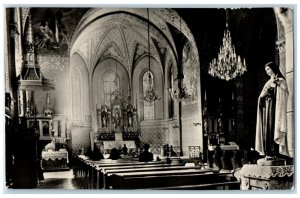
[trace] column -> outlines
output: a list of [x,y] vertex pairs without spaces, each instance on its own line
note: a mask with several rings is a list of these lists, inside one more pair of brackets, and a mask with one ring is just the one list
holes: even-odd
[[[294,91],[293,82],[294,84],[293,77],[294,73],[293,70],[294,66],[293,59],[294,54],[293,49],[293,34],[294,36],[293,27],[293,10],[289,8],[278,8],[277,6],[274,10],[277,20],[278,31],[279,36],[277,44],[278,51],[279,53],[280,65],[287,82],[289,93],[287,104],[287,134],[288,148],[290,156],[294,158],[294,148],[295,144],[294,139],[294,122],[293,124],[294,116]],[[283,31],[283,35],[279,34]]]
[[26,98],[25,91],[23,90],[19,90],[19,115],[20,117],[25,116],[25,109],[26,111],[25,107],[26,108],[25,104],[26,106]]
[[25,91],[26,93],[26,111],[25,115],[28,116],[31,114],[31,103],[32,91]]

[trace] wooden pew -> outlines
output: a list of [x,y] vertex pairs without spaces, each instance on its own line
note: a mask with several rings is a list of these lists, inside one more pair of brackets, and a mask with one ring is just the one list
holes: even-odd
[[131,161],[125,161],[127,162],[115,160],[111,163],[106,163],[108,162],[101,163],[101,161],[97,161],[92,163],[88,163],[87,165],[88,167],[88,171],[86,172],[87,176],[86,175],[87,180],[86,180],[89,184],[90,185],[85,185],[85,188],[93,188],[91,189],[98,188],[103,188],[103,170],[110,169],[115,168],[113,169],[132,168],[130,167],[135,168],[149,166],[167,166],[166,162],[160,161],[145,162]]
[[196,185],[205,184],[215,183],[219,182],[232,181],[233,175],[226,173],[220,173],[215,170],[196,169],[190,168],[191,169],[177,170],[156,171],[140,172],[114,173],[108,173],[106,177],[111,177],[109,185],[107,187],[110,189],[151,189],[178,186]]
[[[108,187],[110,183],[110,177],[108,177],[108,174],[129,173],[130,172],[146,172],[155,171],[174,170],[178,170],[191,169],[190,167],[186,167],[181,164],[166,164],[154,165],[150,165],[144,164],[146,165],[136,165],[120,167],[112,167],[100,169],[98,170],[99,174],[99,188],[108,188]],[[196,169],[200,169],[200,167],[193,167]],[[102,177],[102,182],[101,180]]]
[[152,190],[239,190],[240,184],[240,182],[232,180],[233,181],[228,180],[230,181],[217,182],[205,184],[184,185],[174,186],[163,187],[153,188],[149,188]]
[[137,170],[135,171],[141,170],[139,171],[144,171],[150,168],[154,168],[159,169],[173,167],[183,167],[183,164],[168,164],[164,163],[160,164],[154,163],[146,163],[144,162],[143,164],[137,163],[139,164],[135,164],[127,165],[128,164],[121,166],[120,165],[114,166],[104,166],[98,165],[100,166],[95,167],[96,174],[94,172],[94,175],[96,175],[96,181],[94,179],[95,186],[93,187],[99,189],[105,188],[106,175],[105,174],[109,171],[129,172],[132,171]]
[[77,183],[79,184],[80,188],[87,189],[92,189],[96,188],[103,187],[103,176],[99,174],[101,174],[101,170],[114,167],[115,168],[128,168],[133,165],[137,167],[144,166],[157,166],[166,165],[166,162],[162,161],[142,162],[126,160],[121,159],[117,160],[104,159],[99,161],[93,161],[88,159],[78,158],[79,162],[79,167],[76,171],[75,175]]

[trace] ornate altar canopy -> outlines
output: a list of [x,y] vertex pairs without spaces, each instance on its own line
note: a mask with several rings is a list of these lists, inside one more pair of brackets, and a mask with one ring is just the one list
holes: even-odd
[[104,104],[101,105],[101,108],[97,109],[97,123],[98,129],[95,142],[99,143],[103,147],[104,151],[109,150],[113,148],[117,148],[122,147],[125,143],[128,148],[136,149],[136,142],[139,141],[140,129],[138,121],[137,108],[132,105],[130,101],[130,96],[126,101],[121,95],[117,89],[111,94],[110,101],[110,105]]

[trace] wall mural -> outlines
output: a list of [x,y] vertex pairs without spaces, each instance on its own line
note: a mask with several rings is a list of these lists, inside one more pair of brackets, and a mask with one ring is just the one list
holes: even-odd
[[37,21],[35,25],[34,24],[35,39],[35,43],[38,48],[40,53],[48,53],[48,51],[56,51],[60,53],[58,54],[64,54],[68,49],[68,40],[67,35],[69,31],[68,26],[62,22],[63,13],[62,10],[53,8],[54,9],[49,9],[51,8],[45,10],[44,14],[40,17],[40,21]]
[[80,10],[72,8],[32,8],[30,11],[32,18],[35,43],[38,48],[40,54],[49,54],[68,55],[68,52],[71,38],[79,20],[84,12],[85,13],[86,9],[82,9]]
[[199,68],[196,66],[198,66],[195,56],[196,58],[196,56],[193,51],[189,42],[187,42],[184,47],[183,52],[183,74],[184,72],[183,86],[186,87],[188,94],[192,95],[189,101],[185,101],[185,103],[192,104],[197,102],[197,97],[198,99],[197,92],[197,81],[200,74],[199,73]]

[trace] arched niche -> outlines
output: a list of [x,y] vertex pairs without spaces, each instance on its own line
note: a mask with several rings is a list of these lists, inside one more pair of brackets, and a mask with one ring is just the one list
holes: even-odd
[[92,84],[91,86],[93,95],[92,104],[93,112],[94,116],[96,113],[96,109],[101,107],[102,104],[105,104],[104,95],[104,87],[103,80],[105,75],[109,74],[116,75],[118,79],[119,83],[119,89],[120,93],[126,101],[130,95],[130,89],[129,76],[127,71],[123,65],[114,59],[112,58],[107,58],[97,64],[94,71],[92,75],[92,81],[91,79]]
[[73,75],[77,72],[81,78],[80,81],[82,82],[81,85],[81,100],[82,110],[81,119],[82,123],[90,122],[88,116],[90,115],[89,102],[89,76],[87,68],[87,66],[84,60],[79,54],[75,53],[71,58],[70,65],[70,85],[71,95],[70,100],[71,98],[70,105],[70,111],[72,116],[72,86],[74,85],[72,81],[73,77]]

